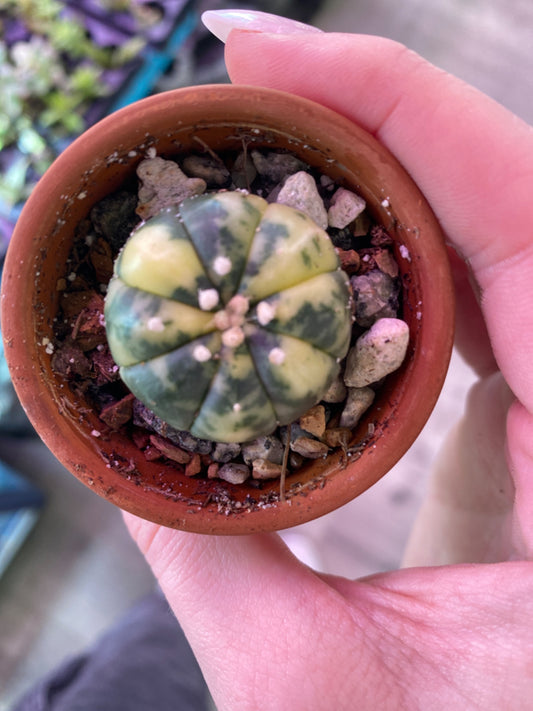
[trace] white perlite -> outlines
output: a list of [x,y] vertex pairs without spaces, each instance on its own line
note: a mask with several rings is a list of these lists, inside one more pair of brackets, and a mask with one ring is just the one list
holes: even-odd
[[345,384],[349,387],[362,388],[381,379],[399,368],[405,357],[409,340],[409,327],[404,321],[392,318],[382,318],[375,322],[371,328],[360,337],[348,353],[344,378]]
[[334,228],[343,229],[357,218],[364,210],[366,206],[365,200],[355,193],[344,188],[339,188],[333,195],[330,207],[328,211],[328,220],[329,226]]
[[289,206],[306,214],[320,227],[325,230],[328,226],[328,219],[327,212],[324,206],[323,201],[319,194],[315,181],[311,175],[304,171],[300,171],[288,177],[279,193],[276,202],[282,204]]

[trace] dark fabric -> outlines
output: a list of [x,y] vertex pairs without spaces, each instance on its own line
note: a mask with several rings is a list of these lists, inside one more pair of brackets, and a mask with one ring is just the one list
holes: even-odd
[[210,708],[208,692],[200,670],[186,639],[162,595],[158,591],[142,601],[97,643],[88,653],[69,660],[35,687],[14,707],[13,711],[206,711]]

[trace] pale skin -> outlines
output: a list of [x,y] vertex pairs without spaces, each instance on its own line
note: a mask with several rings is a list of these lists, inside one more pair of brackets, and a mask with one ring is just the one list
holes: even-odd
[[431,204],[458,256],[452,257],[458,294],[457,346],[480,377],[470,396],[466,416],[450,435],[436,462],[431,491],[413,531],[402,569],[355,581],[319,574],[297,561],[276,535],[213,538],[169,530],[127,515],[127,526],[153,570],[198,659],[219,711],[253,710],[352,711],[527,710],[533,704],[533,238],[531,224],[531,187],[533,183],[533,130],[496,103],[397,44],[380,38],[337,34],[271,34],[233,30],[228,38],[226,59],[232,82],[274,87],[311,98],[338,111],[374,134],[405,166]]

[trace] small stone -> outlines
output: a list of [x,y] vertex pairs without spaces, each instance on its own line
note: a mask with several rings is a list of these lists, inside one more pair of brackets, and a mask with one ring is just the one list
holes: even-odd
[[288,178],[279,192],[276,203],[285,204],[306,214],[320,227],[325,230],[328,226],[328,221],[327,212],[318,191],[315,181],[311,175],[304,171],[299,171]]
[[346,403],[341,415],[340,424],[341,428],[347,428],[351,430],[356,426],[362,416],[374,401],[375,393],[370,387],[362,387],[360,388],[349,388]]
[[301,429],[316,437],[321,438],[323,435],[326,427],[325,408],[321,405],[316,405],[299,418],[299,424]]
[[290,448],[295,452],[309,459],[317,459],[328,454],[329,449],[328,445],[315,439],[308,437],[298,437],[291,441]]
[[281,476],[282,470],[282,465],[270,461],[265,459],[257,459],[252,462],[252,477],[257,480],[262,480],[278,478]]
[[342,229],[354,221],[366,208],[366,203],[363,198],[351,191],[341,187],[333,195],[328,212],[328,222],[330,227]]
[[220,464],[216,462],[213,462],[208,466],[207,471],[207,475],[209,479],[212,479],[219,478],[218,473],[219,475]]
[[236,459],[240,455],[241,447],[239,443],[216,443],[213,451],[211,455],[213,460],[220,463],[226,463]]
[[227,481],[229,483],[238,485],[244,483],[250,476],[250,468],[244,464],[234,463],[227,463],[218,469],[218,477],[223,480]]
[[134,395],[130,394],[106,406],[102,409],[99,416],[112,430],[117,430],[132,419]]
[[179,167],[176,162],[158,157],[142,160],[137,169],[137,174],[141,182],[141,186],[138,192],[138,203],[136,211],[141,218],[146,220],[160,212],[163,208],[177,205],[187,198],[204,193],[207,187],[205,181],[199,178],[189,178]]
[[202,469],[202,465],[200,456],[198,453],[194,453],[191,458],[189,462],[185,467],[184,474],[189,477],[195,476],[200,473]]
[[307,165],[290,153],[281,153],[271,152],[264,154],[254,149],[251,153],[252,161],[258,173],[272,181],[277,183],[281,182],[290,175],[307,168]]
[[156,435],[150,435],[150,444],[154,447],[162,454],[168,458],[181,464],[187,464],[190,462],[192,457],[191,453],[187,452],[163,437]]
[[399,266],[392,253],[387,249],[379,249],[374,257],[377,267],[383,272],[394,279],[399,275]]
[[253,441],[242,446],[242,455],[245,463],[250,464],[257,459],[265,459],[280,465],[283,460],[284,448],[281,442],[278,438],[270,435],[260,437]]
[[398,310],[399,286],[391,277],[378,269],[374,269],[365,274],[351,277],[350,281],[353,293],[355,322],[364,328],[368,328],[379,319],[386,318],[395,318]]
[[347,395],[347,389],[344,383],[342,374],[339,374],[331,384],[328,389],[322,400],[327,403],[339,403],[344,401]]
[[348,353],[344,377],[345,384],[349,387],[362,388],[381,379],[399,368],[405,357],[409,340],[409,327],[403,320],[389,318],[382,318],[374,323],[372,327],[358,339]]
[[191,155],[184,158],[182,164],[183,170],[191,177],[203,179],[208,185],[219,188],[228,185],[231,179],[230,173],[222,162],[210,156],[204,155]]
[[352,249],[345,250],[341,249],[338,249],[337,252],[339,256],[341,267],[341,269],[350,275],[354,273],[359,269],[360,263],[360,258],[359,254],[356,250]]
[[349,445],[351,437],[351,429],[344,427],[334,427],[336,428],[327,429],[324,435],[324,440],[329,447],[334,448],[340,447],[343,449],[347,449]]

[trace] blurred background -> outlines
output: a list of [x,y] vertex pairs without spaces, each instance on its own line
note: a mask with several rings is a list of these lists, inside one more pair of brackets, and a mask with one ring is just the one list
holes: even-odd
[[[326,30],[373,34],[394,38],[490,95],[532,124],[533,120],[533,3],[529,0],[376,0],[323,0],[254,2],[107,0],[0,0],[0,258],[4,254],[16,217],[31,188],[53,157],[89,124],[118,107],[150,93],[191,84],[226,81],[222,45],[205,31],[198,20],[202,10],[235,7],[261,9],[306,21]],[[56,462],[32,432],[13,394],[0,350],[0,711],[7,711],[18,696],[64,658],[87,647],[132,604],[154,588],[151,573],[124,529],[119,510],[94,496]],[[287,542],[300,557],[324,571],[354,577],[398,567],[411,526],[424,495],[432,459],[453,421],[460,418],[473,373],[455,353],[442,396],[422,435],[398,465],[372,489],[337,512],[283,534]]]

